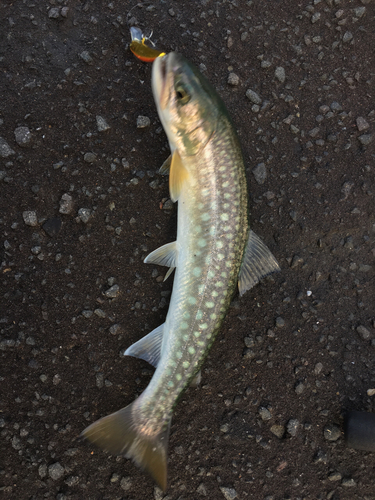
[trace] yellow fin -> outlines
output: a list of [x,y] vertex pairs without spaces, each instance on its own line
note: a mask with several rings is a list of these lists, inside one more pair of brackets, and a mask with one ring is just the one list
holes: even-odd
[[171,199],[173,202],[177,201],[180,195],[183,184],[187,179],[189,174],[183,165],[181,158],[177,150],[176,149],[173,153],[170,169],[169,186]]

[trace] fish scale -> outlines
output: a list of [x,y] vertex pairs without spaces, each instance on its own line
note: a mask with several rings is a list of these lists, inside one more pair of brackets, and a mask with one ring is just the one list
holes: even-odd
[[215,90],[191,63],[175,52],[154,60],[152,85],[159,116],[168,138],[172,154],[162,167],[163,171],[170,169],[169,184],[172,201],[178,201],[177,241],[162,246],[146,257],[145,262],[169,266],[168,275],[176,267],[172,294],[165,323],[128,348],[124,354],[146,360],[156,368],[150,383],[141,395],[130,405],[93,423],[83,432],[83,436],[110,453],[124,455],[148,471],[164,491],[167,484],[167,449],[172,412],[180,396],[198,372],[219,330],[237,286],[241,295],[256,284],[264,276],[279,269],[277,262],[269,250],[249,228],[248,215],[248,197],[244,165],[238,140],[224,105]]

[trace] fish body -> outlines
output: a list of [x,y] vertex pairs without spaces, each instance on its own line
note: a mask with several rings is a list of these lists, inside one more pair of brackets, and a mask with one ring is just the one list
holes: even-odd
[[219,330],[237,286],[241,294],[258,282],[261,277],[279,269],[277,262],[268,249],[249,228],[248,213],[248,197],[244,165],[238,140],[224,105],[214,89],[192,64],[179,54],[171,53],[154,61],[152,84],[159,115],[167,135],[172,153],[170,168],[170,190],[172,201],[178,201],[177,240],[152,252],[144,261],[165,265],[176,270],[170,304],[165,323],[129,348],[125,354],[145,359],[157,368],[148,386],[138,399],[125,408],[94,423],[84,431],[83,436],[114,454],[124,454],[149,472],[160,486],[165,490],[167,479],[166,467],[168,437],[172,413],[179,397],[198,372]]

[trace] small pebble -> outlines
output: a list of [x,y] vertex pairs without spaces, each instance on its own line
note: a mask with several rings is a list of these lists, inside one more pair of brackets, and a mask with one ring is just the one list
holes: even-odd
[[292,437],[296,436],[298,429],[300,425],[299,421],[296,419],[290,419],[287,424],[287,431]]
[[363,340],[368,340],[370,337],[370,332],[365,326],[361,325],[356,328],[356,330],[357,332]]
[[282,83],[284,83],[286,78],[285,71],[286,70],[282,67],[277,67],[275,70],[275,77]]
[[359,131],[361,132],[369,128],[369,125],[367,121],[362,117],[358,117],[356,120],[356,124]]
[[302,383],[297,383],[295,387],[295,393],[298,395],[302,394],[305,388],[305,385]]
[[118,297],[119,293],[120,293],[120,289],[118,285],[116,284],[115,284],[105,292],[105,296],[108,298],[114,298]]
[[7,142],[1,136],[0,139],[0,157],[5,158],[9,157],[11,155],[15,154],[15,151],[11,149],[11,148]]
[[358,138],[361,144],[366,146],[370,144],[371,143],[373,139],[373,135],[371,134],[365,134],[358,137]]
[[24,211],[23,214],[23,218],[26,225],[31,226],[37,226],[38,223],[36,213],[35,211]]
[[123,477],[120,482],[120,486],[124,491],[128,491],[131,487],[132,486],[132,482],[131,477],[127,476],[128,477]]
[[61,198],[60,203],[60,207],[59,212],[63,214],[69,214],[72,212],[73,208],[73,199],[68,193],[64,193]]
[[56,481],[57,480],[61,478],[64,474],[65,472],[65,468],[58,462],[53,464],[48,467],[48,473],[51,478]]
[[86,152],[84,156],[84,161],[88,163],[92,163],[96,161],[96,154],[95,154],[91,152]]
[[285,433],[285,428],[284,426],[275,424],[271,426],[270,430],[274,435],[280,439],[282,439]]
[[220,487],[220,489],[226,500],[234,500],[236,497],[237,499],[237,493],[235,489],[234,488],[224,487]]
[[121,325],[117,324],[113,324],[109,329],[109,332],[113,335],[118,335],[122,330],[122,329]]
[[110,127],[104,118],[99,115],[97,115],[96,118],[97,128],[99,132],[102,132],[107,130],[111,128]]
[[258,411],[258,412],[260,416],[263,421],[267,421],[271,419],[272,417],[271,413],[268,409],[264,407],[260,407]]
[[261,185],[264,184],[265,181],[267,176],[267,172],[266,167],[264,163],[259,163],[252,171],[253,174],[257,183]]
[[145,128],[150,126],[150,119],[146,116],[139,115],[137,118],[137,123],[136,121],[137,127],[138,128]]
[[262,102],[262,100],[258,94],[254,91],[250,89],[249,88],[246,92],[246,96],[252,103],[260,105]]
[[277,317],[275,320],[275,325],[280,328],[285,326],[285,320],[281,317]]
[[357,18],[361,18],[364,14],[366,10],[366,7],[358,7],[353,9],[354,11],[354,13]]
[[354,487],[358,484],[353,480],[355,479],[349,478],[344,478],[341,483],[343,487]]
[[80,208],[78,211],[78,215],[81,221],[86,224],[89,220],[91,216],[91,210],[87,208]]
[[328,475],[328,480],[333,481],[338,481],[342,479],[342,474],[339,472],[333,472]]
[[340,438],[341,434],[341,432],[340,428],[336,425],[332,424],[328,424],[324,429],[324,438],[328,441],[336,441]]
[[14,130],[15,138],[15,139],[17,143],[20,147],[26,147],[30,144],[32,140],[32,136],[30,131],[28,127],[26,127],[20,126],[22,127],[18,127]]
[[232,86],[237,86],[239,83],[239,76],[232,72],[228,75],[228,78],[227,83]]
[[51,19],[57,19],[59,17],[60,13],[60,8],[58,7],[53,7],[49,9],[48,13],[48,17]]
[[85,50],[79,54],[80,58],[86,63],[88,64],[92,64],[93,60],[93,59],[89,52]]
[[313,461],[314,464],[322,463],[326,464],[328,461],[327,453],[324,451],[320,449],[319,449],[314,456]]

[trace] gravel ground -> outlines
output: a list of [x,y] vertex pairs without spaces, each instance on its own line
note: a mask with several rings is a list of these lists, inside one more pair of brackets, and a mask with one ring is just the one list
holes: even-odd
[[[374,310],[375,204],[374,200],[375,144],[375,1],[365,0],[164,1],[137,5],[136,1],[20,0],[0,2],[0,270],[1,490],[3,499],[179,499],[332,500],[374,499],[375,454],[347,449],[342,435],[343,416],[347,410],[375,411],[375,315]],[[187,391],[177,407],[172,424],[169,454],[169,486],[166,496],[127,459],[109,456],[81,442],[77,437],[89,423],[130,403],[147,385],[153,370],[143,361],[120,356],[124,349],[164,321],[173,280],[163,283],[164,269],[142,264],[145,254],[176,237],[176,207],[169,199],[167,179],[156,172],[169,153],[150,90],[151,65],[140,63],[128,50],[129,26],[153,29],[156,45],[166,51],[177,50],[196,63],[222,95],[240,135],[250,183],[252,227],[277,256],[283,271],[234,301],[222,330],[203,369],[201,386]]]

